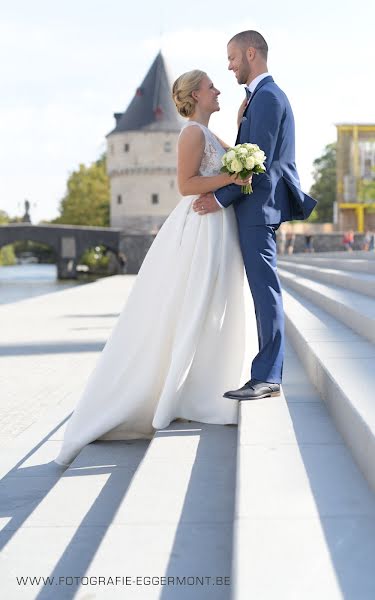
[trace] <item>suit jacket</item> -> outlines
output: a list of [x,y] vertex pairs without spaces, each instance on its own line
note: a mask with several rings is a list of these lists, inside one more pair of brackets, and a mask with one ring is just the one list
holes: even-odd
[[238,133],[236,143],[256,143],[267,156],[265,163],[266,173],[252,176],[253,193],[249,195],[242,194],[240,185],[232,184],[216,190],[215,195],[222,206],[227,207],[233,203],[238,221],[246,225],[275,224],[290,220],[305,219],[310,215],[317,202],[301,190],[295,162],[295,129],[293,113],[287,96],[274,82],[270,75],[261,80],[255,89],[244,114]]

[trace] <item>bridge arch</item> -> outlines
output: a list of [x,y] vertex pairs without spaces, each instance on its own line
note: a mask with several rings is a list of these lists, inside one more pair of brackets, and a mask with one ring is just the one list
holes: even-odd
[[77,263],[85,248],[98,246],[102,245],[109,248],[116,256],[120,256],[120,247],[122,230],[111,228],[88,227],[67,225],[33,225],[26,223],[11,223],[13,224],[0,225],[0,247],[21,240],[29,240],[48,245],[56,252],[57,259],[58,275],[58,279],[68,279],[77,277]]

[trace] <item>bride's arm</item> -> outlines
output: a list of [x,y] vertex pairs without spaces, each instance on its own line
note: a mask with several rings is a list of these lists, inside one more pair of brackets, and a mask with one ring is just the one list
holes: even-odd
[[198,174],[204,151],[205,143],[204,134],[199,126],[190,125],[183,130],[180,136],[178,144],[178,161],[177,172],[178,186],[180,193],[184,196],[201,194],[215,191],[220,188],[234,182],[233,177],[225,173],[212,176],[202,176]]

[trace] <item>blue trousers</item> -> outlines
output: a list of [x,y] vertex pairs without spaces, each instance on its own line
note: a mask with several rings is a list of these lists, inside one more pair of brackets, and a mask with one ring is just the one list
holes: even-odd
[[276,231],[279,225],[263,225],[245,226],[239,223],[239,238],[247,277],[254,303],[258,335],[259,351],[252,363],[251,377],[264,382],[281,383],[284,357],[284,316],[281,287],[277,269]]

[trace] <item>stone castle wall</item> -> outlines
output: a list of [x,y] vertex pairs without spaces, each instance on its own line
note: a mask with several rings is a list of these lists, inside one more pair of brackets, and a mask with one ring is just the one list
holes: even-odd
[[170,214],[178,202],[179,196],[176,177],[177,151],[178,132],[150,132],[140,131],[117,133],[108,136],[107,168],[111,183],[111,226],[126,229],[132,226],[132,218],[136,231],[141,227],[145,233],[149,231],[148,221],[153,223],[153,229]]

